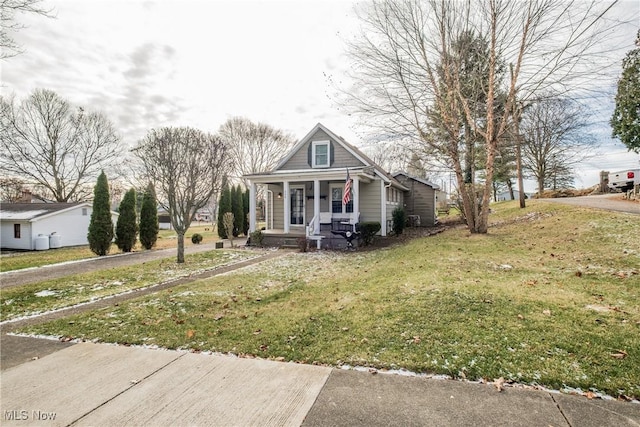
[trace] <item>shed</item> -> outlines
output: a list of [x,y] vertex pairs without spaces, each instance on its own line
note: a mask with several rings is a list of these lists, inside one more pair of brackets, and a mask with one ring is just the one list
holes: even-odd
[[397,172],[391,175],[409,189],[405,191],[404,202],[405,212],[407,216],[419,216],[420,220],[420,226],[433,226],[437,223],[436,204],[436,195],[439,190],[439,186],[421,178],[411,176],[405,172]]
[[[0,207],[0,247],[4,249],[33,250],[50,248],[49,241],[53,243],[50,247],[62,247],[82,245],[88,245],[87,235],[92,211],[92,204],[87,202],[79,203],[3,203]],[[112,219],[115,227],[118,214],[112,211]]]

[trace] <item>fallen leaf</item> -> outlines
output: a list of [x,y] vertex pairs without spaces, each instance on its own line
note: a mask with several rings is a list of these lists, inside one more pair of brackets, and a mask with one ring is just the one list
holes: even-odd
[[494,380],[494,385],[497,389],[500,392],[504,390],[504,385],[505,381],[503,377],[499,377],[501,378]]
[[551,310],[545,309],[547,310],[543,310],[543,314],[547,316],[551,316],[552,312],[551,314]]
[[186,334],[187,338],[191,338],[195,335],[195,331],[191,329],[186,332]]
[[590,400],[596,397],[595,393],[591,392],[593,391],[589,391],[585,394],[587,398],[588,399]]
[[285,361],[285,358],[281,356],[280,357],[276,357],[275,360],[276,361],[282,362]]
[[619,359],[623,359],[628,355],[626,351],[622,350],[617,350],[617,352],[615,353],[611,353],[610,356]]
[[519,320],[524,320],[524,316],[520,314],[518,314],[517,317]]
[[421,342],[421,338],[418,336],[414,336],[413,339],[413,343],[416,344],[420,343]]
[[217,321],[218,321],[225,317],[224,316],[224,315],[220,313],[214,316],[214,320]]

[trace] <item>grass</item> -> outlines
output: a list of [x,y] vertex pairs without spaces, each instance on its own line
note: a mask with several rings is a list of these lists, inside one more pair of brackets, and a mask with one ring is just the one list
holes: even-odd
[[223,276],[199,281],[108,308],[24,329],[23,332],[101,341],[220,352],[327,365],[355,365],[449,375],[456,378],[505,380],[562,389],[568,387],[601,392],[615,396],[640,397],[640,244],[640,222],[636,216],[529,201],[527,209],[521,211],[514,202],[496,203],[488,235],[470,235],[463,227],[379,251],[347,253],[323,252],[293,254]]
[[[45,251],[35,251],[3,253],[0,257],[0,270],[4,272],[36,267],[52,264],[92,258],[98,257],[86,246],[67,247]],[[199,233],[203,235],[204,243],[216,241],[219,239],[211,225],[195,225],[190,228],[185,237],[185,246],[191,244],[191,236],[195,233]],[[175,248],[177,245],[177,234],[172,230],[160,230],[157,242],[154,249],[160,249]],[[109,254],[117,254],[121,252],[114,243]],[[143,251],[139,243],[134,247],[134,251]]]
[[172,258],[148,262],[142,264],[67,276],[60,278],[4,289],[0,295],[0,321],[4,321],[58,309],[165,282],[215,268],[221,265],[255,256],[254,252],[217,250],[187,256],[184,264],[179,264]]

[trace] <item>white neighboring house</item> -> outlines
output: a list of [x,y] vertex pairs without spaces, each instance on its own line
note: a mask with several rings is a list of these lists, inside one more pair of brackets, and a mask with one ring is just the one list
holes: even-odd
[[[88,245],[87,235],[92,211],[92,204],[87,202],[80,203],[3,203],[0,207],[0,247],[4,249],[36,250],[81,245]],[[118,213],[111,211],[114,228],[118,217]]]

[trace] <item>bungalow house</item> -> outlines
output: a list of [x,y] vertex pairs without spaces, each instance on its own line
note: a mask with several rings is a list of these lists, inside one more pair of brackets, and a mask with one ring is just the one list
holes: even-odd
[[405,172],[397,172],[392,175],[408,189],[404,196],[405,213],[411,219],[410,224],[417,226],[434,226],[437,222],[437,197],[439,186],[430,182],[425,179],[419,178],[409,175]]
[[[390,232],[392,224],[392,213],[395,208],[404,206],[404,193],[409,189],[383,170],[364,154],[321,124],[317,124],[277,165],[272,171],[245,175],[250,187],[250,231],[256,231],[257,185],[264,189],[266,209],[265,244],[278,245],[293,243],[299,236],[318,241],[318,247],[336,247],[345,245],[344,237],[332,235],[331,230],[353,230],[357,222],[379,222],[381,226],[379,234],[384,237]],[[349,179],[351,198],[344,200],[345,184]]]
[[[51,248],[55,248],[88,244],[87,236],[92,210],[92,203],[82,202],[84,203],[3,203],[0,207],[0,247],[4,249],[33,250],[45,250]],[[112,219],[115,226],[119,214],[112,212]]]

